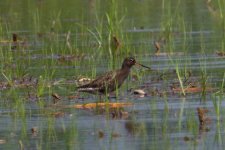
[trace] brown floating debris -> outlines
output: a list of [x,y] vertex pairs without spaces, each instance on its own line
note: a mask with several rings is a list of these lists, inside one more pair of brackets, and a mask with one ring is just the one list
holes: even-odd
[[217,51],[216,53],[217,55],[222,57],[225,56],[225,52],[221,51]]
[[56,93],[52,93],[53,101],[54,105],[55,104],[60,100],[61,100],[61,97]]
[[56,93],[52,93],[53,101],[54,105],[55,104],[60,100],[61,100],[61,97]]
[[118,133],[114,132],[110,135],[114,138],[120,137],[122,136]]
[[38,132],[38,128],[36,127],[32,127],[31,130],[31,132],[33,136],[37,136]]
[[38,132],[38,128],[36,127],[32,127],[31,130],[32,133]]
[[105,102],[101,102],[99,103],[93,103],[81,104],[77,104],[73,106],[74,108],[81,109],[90,109],[100,107],[104,107],[117,108],[129,106],[131,106],[134,104],[127,102],[126,104],[125,102],[123,103],[118,102],[112,103]]
[[56,99],[61,100],[61,97],[56,93],[52,93],[52,97]]
[[199,121],[201,125],[202,125],[210,121],[210,120],[206,115],[206,114],[208,111],[208,110],[204,108],[200,108],[198,107],[197,109]]
[[98,132],[98,136],[99,138],[103,138],[104,136],[104,132],[100,130]]

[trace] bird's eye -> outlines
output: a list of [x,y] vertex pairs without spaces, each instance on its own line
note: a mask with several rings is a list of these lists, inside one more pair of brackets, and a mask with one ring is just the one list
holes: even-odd
[[134,62],[134,59],[132,58],[129,60],[132,62]]

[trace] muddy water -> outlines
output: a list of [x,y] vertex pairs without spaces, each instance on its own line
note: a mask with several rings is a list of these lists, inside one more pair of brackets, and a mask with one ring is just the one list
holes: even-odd
[[[96,1],[64,2],[55,1],[13,2],[9,0],[2,0],[0,4],[0,48],[1,52],[0,99],[0,149],[148,149],[224,149],[224,119],[223,115],[225,107],[223,89],[225,61],[223,52],[224,48],[223,26],[218,4],[192,1],[185,2],[153,1],[125,1],[113,4]],[[115,108],[87,108],[82,104],[93,103],[99,100],[99,96],[76,92],[76,86],[81,78],[92,78],[114,68],[120,68],[123,58],[129,55],[135,56],[136,60],[143,64],[151,67],[152,71],[133,67],[130,76],[118,91],[118,95],[112,92],[108,100],[105,96],[103,99],[112,102],[131,103],[131,105]],[[122,45],[114,56],[109,57],[109,28],[106,17],[106,13],[113,15],[116,9],[118,17],[123,20],[116,34]],[[143,95],[133,94],[136,89],[142,89],[147,94]],[[102,29],[102,43],[99,44],[97,33]],[[154,42],[159,42],[161,51],[157,52]],[[13,42],[12,34],[17,33],[18,40]],[[203,108],[202,112],[198,113],[197,108]],[[100,20],[95,19],[97,14]],[[99,27],[102,23],[103,27]]]

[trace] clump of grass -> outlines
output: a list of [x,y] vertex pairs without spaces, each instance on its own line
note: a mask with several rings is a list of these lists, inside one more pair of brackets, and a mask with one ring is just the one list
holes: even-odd
[[34,33],[36,33],[36,34],[41,32],[41,26],[40,19],[39,10],[37,9],[33,16],[33,21]]
[[199,129],[198,130],[198,126],[199,128],[198,123],[196,119],[196,111],[188,111],[190,110],[186,111],[187,115],[187,120],[186,121],[187,125],[187,129],[194,135],[196,135],[197,134]]
[[172,60],[174,59],[170,57],[170,60],[175,67],[176,74],[181,88],[182,94],[185,96],[186,95],[185,88],[184,88],[182,76],[181,71],[178,60]]
[[221,94],[225,93],[224,92],[224,88],[225,76],[225,71],[223,77],[223,78],[221,86]]
[[178,127],[180,131],[182,128],[182,120],[184,112],[185,105],[186,103],[186,99],[184,98],[182,98],[182,101],[180,109],[179,117],[178,122]]
[[206,72],[202,71],[201,72],[201,80],[200,84],[201,82],[202,92],[201,93],[203,98],[205,99],[207,86],[207,82],[208,78]]
[[212,100],[213,102],[214,109],[216,113],[217,121],[221,120],[220,119],[220,114],[221,110],[220,107],[221,109],[222,98],[223,97],[219,96],[214,95]]
[[180,86],[182,90],[182,94],[185,96],[186,95],[184,87],[182,78],[180,72],[178,65],[177,63],[176,65],[176,69],[175,67],[176,72],[180,85]]

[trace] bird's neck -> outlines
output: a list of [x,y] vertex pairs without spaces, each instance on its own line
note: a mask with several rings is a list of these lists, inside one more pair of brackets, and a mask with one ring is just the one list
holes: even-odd
[[121,70],[130,70],[130,67],[126,65],[123,64],[121,68]]
[[130,67],[126,66],[122,66],[122,68],[120,69],[123,75],[124,74],[125,76],[125,74],[128,75],[130,71]]

